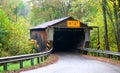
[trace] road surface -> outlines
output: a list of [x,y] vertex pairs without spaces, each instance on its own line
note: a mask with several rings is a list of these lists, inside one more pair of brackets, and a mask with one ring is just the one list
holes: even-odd
[[80,54],[65,53],[61,53],[57,54],[59,57],[59,59],[57,63],[44,67],[28,71],[22,72],[20,73],[120,73],[120,66],[117,66],[107,63],[94,60],[85,58],[79,55]]

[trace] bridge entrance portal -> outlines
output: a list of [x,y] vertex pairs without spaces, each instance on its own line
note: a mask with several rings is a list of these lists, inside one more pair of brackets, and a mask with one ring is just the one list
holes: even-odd
[[55,27],[54,32],[53,39],[54,37],[53,42],[53,51],[56,52],[65,52],[66,50],[66,52],[78,50],[76,49],[81,47],[82,49],[85,39],[85,32],[83,28],[56,28]]

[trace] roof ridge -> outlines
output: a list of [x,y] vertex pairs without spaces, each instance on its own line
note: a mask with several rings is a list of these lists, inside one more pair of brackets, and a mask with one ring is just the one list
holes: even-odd
[[29,29],[35,29],[44,28],[48,28],[46,27],[51,26],[55,24],[60,22],[69,18],[73,18],[69,16],[67,17],[65,17],[58,19],[53,20],[46,22],[40,24]]

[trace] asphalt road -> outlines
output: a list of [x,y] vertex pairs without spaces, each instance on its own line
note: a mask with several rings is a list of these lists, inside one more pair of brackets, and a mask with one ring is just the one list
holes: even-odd
[[20,73],[120,73],[120,66],[117,66],[107,63],[94,60],[85,58],[79,55],[80,54],[65,53],[61,53],[57,54],[59,57],[59,59],[57,63],[44,67],[28,71],[22,72]]

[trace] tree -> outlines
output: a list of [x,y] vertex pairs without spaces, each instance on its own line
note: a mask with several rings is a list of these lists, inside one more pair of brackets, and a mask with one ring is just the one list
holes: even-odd
[[0,0],[0,50],[1,54],[0,52],[0,57],[3,56],[10,56],[14,55],[25,54],[30,53],[31,49],[31,46],[29,44],[29,31],[28,29],[30,28],[30,24],[29,23],[26,19],[21,16],[20,15],[21,10],[24,8],[24,4],[23,4],[22,0]]
[[[8,31],[5,29],[7,25],[8,23],[9,25],[9,21],[10,22],[8,18],[5,14],[3,10],[0,9],[0,42],[1,44],[5,44],[5,40],[4,42],[3,37],[5,37],[6,36]],[[5,24],[6,24],[6,25],[5,26]]]
[[109,48],[108,35],[108,29],[107,25],[106,12],[106,6],[105,8],[106,4],[106,0],[102,0],[102,8],[103,12],[104,24],[104,28],[105,32],[103,33],[105,33],[104,37],[105,41],[105,46],[106,50],[111,50]]
[[18,16],[18,15],[23,8],[25,7],[23,3],[24,2],[20,2],[16,7],[15,6],[14,13],[16,17],[16,22],[17,24]]
[[117,27],[118,35],[118,49],[120,53],[120,0],[118,0],[118,29]]
[[112,26],[112,30],[115,38],[118,50],[120,53],[120,32],[119,34],[120,30],[120,20],[119,22],[120,16],[119,18],[120,14],[120,11],[119,13],[120,4],[119,6],[120,2],[119,0],[110,0],[112,1],[108,1],[106,7],[106,11],[107,13]]
[[38,25],[36,24],[40,23],[52,20],[57,19],[63,17],[65,17],[69,15],[70,3],[72,1],[68,0],[31,0],[32,5],[33,4],[31,12],[31,16],[30,20],[33,25]]
[[14,0],[0,0],[0,7],[7,15],[11,21],[16,22],[18,18],[18,16],[20,12],[24,7],[24,5],[22,1],[23,0],[16,0],[18,1]]

